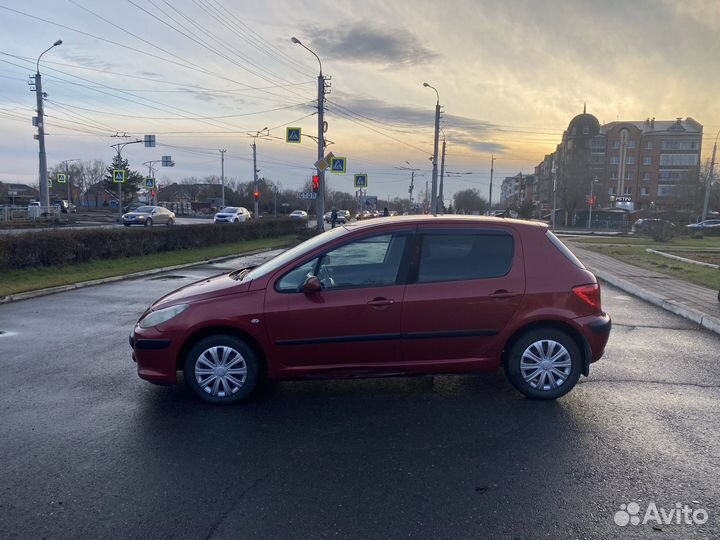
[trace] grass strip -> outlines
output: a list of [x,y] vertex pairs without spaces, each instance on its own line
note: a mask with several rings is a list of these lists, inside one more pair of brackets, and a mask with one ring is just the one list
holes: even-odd
[[201,248],[172,251],[143,256],[130,257],[111,260],[102,260],[64,266],[17,270],[0,274],[0,297],[45,288],[65,285],[159,268],[202,261],[218,257],[238,255],[254,250],[287,247],[297,242],[296,235],[285,235],[277,237],[241,242],[215,245]]
[[582,245],[583,248],[607,255],[627,263],[643,268],[651,270],[679,279],[720,291],[720,271],[666,258],[655,254],[646,252],[644,246],[618,246]]

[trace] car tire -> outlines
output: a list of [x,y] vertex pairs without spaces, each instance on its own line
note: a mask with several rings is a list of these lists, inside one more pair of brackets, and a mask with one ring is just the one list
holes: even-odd
[[[261,366],[256,354],[244,341],[233,336],[218,334],[201,339],[188,351],[184,365],[184,382],[198,398],[208,403],[221,405],[237,403],[249,397],[257,387],[261,374]],[[223,368],[229,371],[219,371],[220,377],[211,371],[219,368]]]
[[167,222],[167,226],[172,226],[174,225],[174,221],[171,217]]
[[150,218],[149,218],[145,221],[144,226],[148,227],[152,227],[153,223],[152,219]]
[[239,219],[237,218],[236,217],[233,221],[233,223],[237,224],[238,222],[239,224]]
[[509,381],[519,392],[532,399],[550,400],[563,396],[575,386],[583,369],[583,360],[581,351],[573,339],[564,332],[554,329],[548,328],[529,331],[516,340],[506,355],[504,362],[505,373]]
[[126,223],[124,223],[125,228],[126,227],[130,227],[130,224]]

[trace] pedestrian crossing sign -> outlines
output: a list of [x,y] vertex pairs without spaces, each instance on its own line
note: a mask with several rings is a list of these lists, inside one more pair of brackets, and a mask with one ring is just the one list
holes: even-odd
[[355,174],[354,177],[354,187],[357,188],[366,188],[368,184],[368,181],[367,174],[363,173],[364,174]]
[[146,177],[145,182],[145,187],[151,189],[155,187],[155,179],[151,177]]
[[62,184],[66,183],[66,174],[62,173],[58,173],[57,176],[57,182]]
[[330,169],[332,173],[341,174],[346,174],[346,165],[347,165],[345,157],[332,157],[330,161]]
[[123,169],[117,169],[113,170],[113,182],[116,183],[125,183],[126,179],[126,171]]
[[286,127],[286,143],[301,143],[301,127]]

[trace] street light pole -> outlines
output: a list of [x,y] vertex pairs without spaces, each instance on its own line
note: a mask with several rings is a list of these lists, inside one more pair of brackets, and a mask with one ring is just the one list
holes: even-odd
[[492,200],[493,184],[494,162],[497,159],[491,153],[491,167],[490,178],[489,199],[489,211],[492,211]]
[[69,163],[75,161],[82,161],[78,158],[72,158],[74,159],[65,160],[62,162],[65,166],[66,180],[67,186],[67,190],[68,204],[72,203],[71,196],[71,179],[69,167]]
[[715,139],[710,167],[707,180],[703,208],[702,217],[701,222],[706,220],[707,216],[709,202],[709,198],[712,184],[714,180],[714,168],[716,156],[718,137],[720,137],[720,129],[717,134]]
[[[317,157],[319,163],[324,157],[325,147],[324,130],[325,132],[324,109],[325,83],[325,77],[323,76],[321,60],[317,54],[306,46],[296,37],[291,37],[292,42],[299,45],[311,53],[317,59],[319,64],[318,87],[318,133],[317,137],[318,147]],[[318,195],[316,211],[317,215],[317,228],[318,232],[324,231],[324,222],[323,218],[325,203],[325,170],[317,166],[318,186]]]
[[39,70],[39,62],[43,55],[55,47],[63,44],[62,40],[57,40],[54,44],[42,52],[37,59],[36,68],[36,73],[34,77],[34,83],[36,95],[37,111],[36,123],[38,130],[37,138],[39,142],[39,186],[41,205],[47,209],[49,206],[49,190],[47,170],[47,162],[45,144],[44,115],[43,104],[44,94],[42,90],[42,82]]
[[224,155],[227,150],[225,149],[220,149],[219,151],[221,154],[221,203],[223,210],[225,207],[225,194],[224,171]]
[[431,211],[435,216],[437,213],[437,200],[438,178],[438,172],[437,168],[439,139],[440,117],[439,93],[436,88],[424,81],[423,86],[433,89],[436,93],[437,98],[435,110],[435,122],[434,143],[434,147],[432,161],[433,166],[432,173]]
[[594,204],[594,184],[598,182],[596,175],[591,182],[591,188],[589,204],[589,209],[588,224],[587,226],[588,230],[591,229],[592,217],[592,211]]
[[444,198],[443,194],[444,188],[445,161],[446,151],[446,140],[444,135],[443,139],[442,150],[441,164],[440,177],[439,189],[438,202],[438,206],[439,212],[444,214]]

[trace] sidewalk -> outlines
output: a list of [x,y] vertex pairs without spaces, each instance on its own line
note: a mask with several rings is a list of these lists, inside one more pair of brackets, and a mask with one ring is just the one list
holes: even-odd
[[708,329],[720,334],[720,302],[718,302],[718,291],[673,278],[669,276],[628,264],[608,256],[580,248],[573,244],[570,248],[577,256],[598,278],[642,299],[690,320]]

